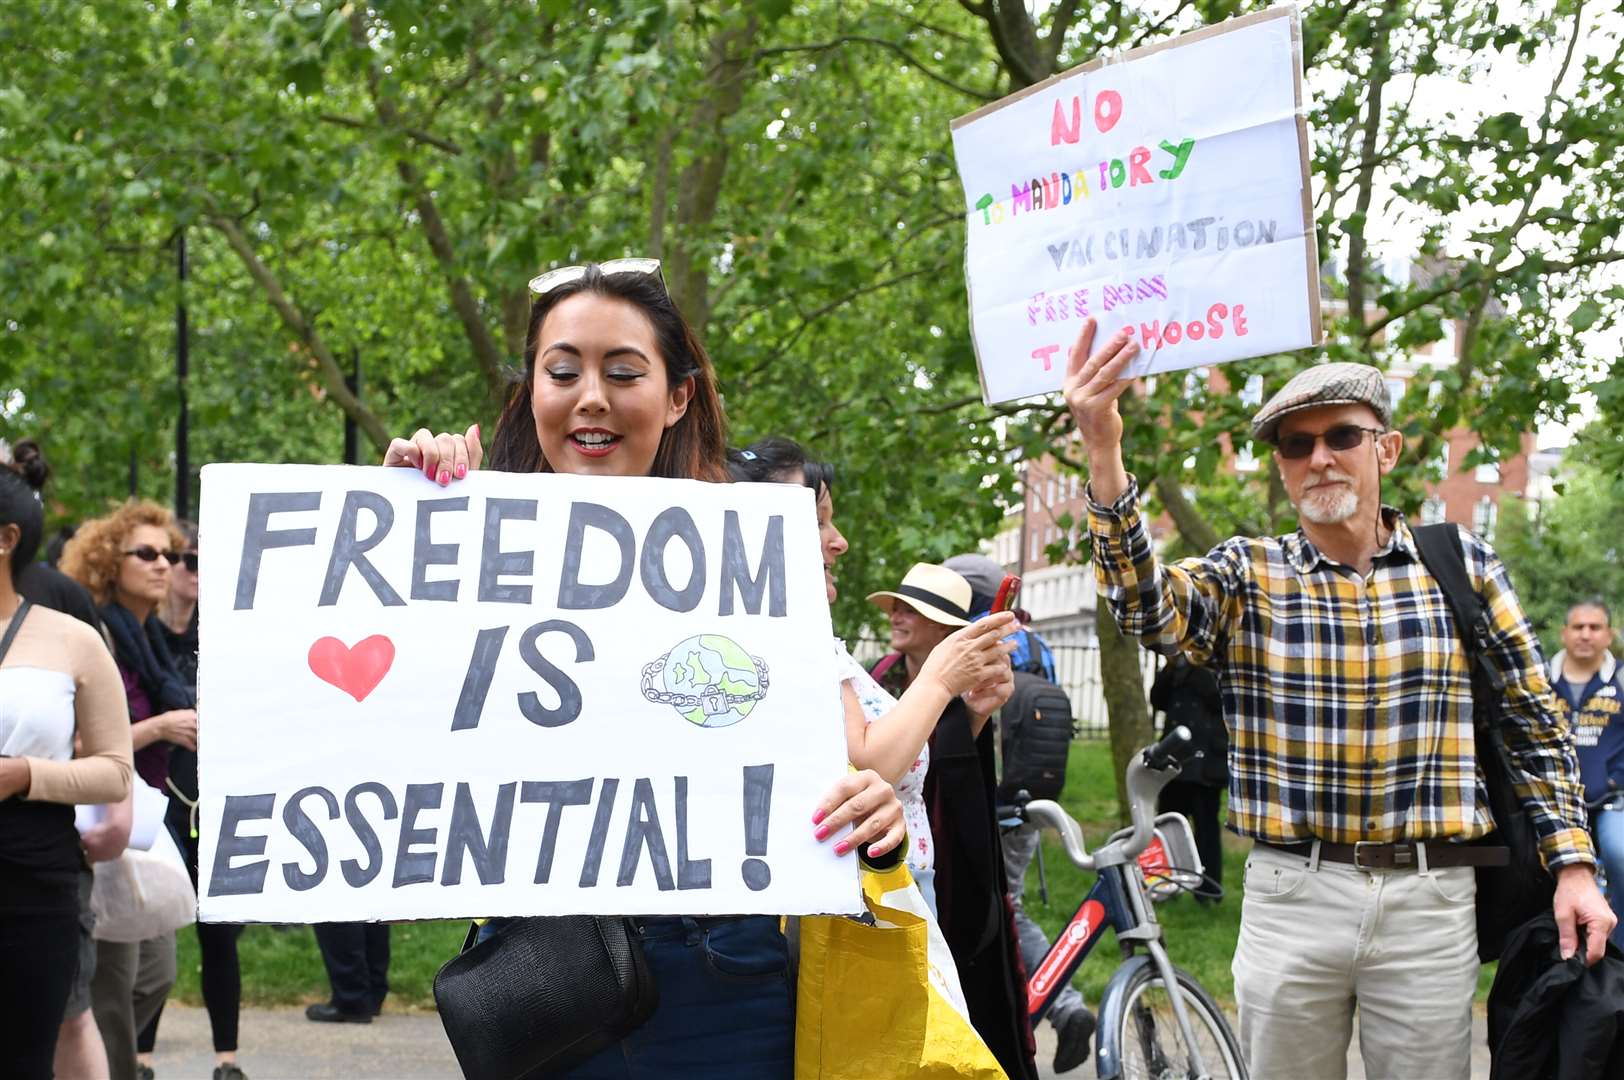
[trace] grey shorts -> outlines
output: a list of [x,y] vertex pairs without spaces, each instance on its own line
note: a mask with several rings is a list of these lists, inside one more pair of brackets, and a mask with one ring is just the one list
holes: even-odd
[[74,1019],[91,1007],[91,985],[96,965],[96,945],[93,935],[95,917],[90,907],[90,900],[94,879],[93,873],[88,868],[80,874],[79,889],[80,910],[79,915],[79,943],[78,972],[73,982],[64,1015],[64,1020]]

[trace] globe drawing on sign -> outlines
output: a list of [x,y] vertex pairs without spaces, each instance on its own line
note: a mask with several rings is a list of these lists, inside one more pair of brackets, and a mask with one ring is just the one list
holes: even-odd
[[767,693],[769,682],[767,668],[762,659],[751,656],[732,639],[717,634],[703,634],[687,638],[643,668],[641,690],[648,701],[673,707],[685,720],[699,727],[718,728],[730,726],[747,718]]

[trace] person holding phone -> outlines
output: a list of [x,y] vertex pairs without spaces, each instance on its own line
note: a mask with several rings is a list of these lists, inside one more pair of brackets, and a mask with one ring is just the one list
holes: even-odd
[[[902,803],[909,841],[906,856],[910,872],[933,915],[937,910],[934,883],[934,840],[924,800],[924,784],[929,771],[929,740],[944,709],[953,698],[963,696],[972,709],[996,710],[1007,697],[1008,657],[1014,646],[1003,638],[1015,626],[1012,615],[975,622],[950,633],[928,656],[917,679],[898,698],[879,685],[838,638],[835,642],[849,760],[858,767],[873,768],[892,783]],[[837,598],[836,563],[848,552],[848,542],[835,524],[832,493],[834,465],[809,459],[804,448],[787,438],[768,437],[729,453],[729,468],[735,482],[772,482],[804,485],[815,492],[827,598],[832,605]]]

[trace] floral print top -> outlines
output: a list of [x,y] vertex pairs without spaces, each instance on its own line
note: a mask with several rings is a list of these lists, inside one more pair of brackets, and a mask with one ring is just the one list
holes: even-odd
[[[911,871],[932,870],[934,865],[934,846],[923,796],[923,788],[929,760],[929,750],[927,745],[910,766],[908,771],[894,786],[902,806],[909,840],[908,863]],[[882,719],[897,703],[896,698],[871,677],[865,668],[855,660],[842,642],[836,639],[840,682],[851,685],[868,723],[873,723]]]

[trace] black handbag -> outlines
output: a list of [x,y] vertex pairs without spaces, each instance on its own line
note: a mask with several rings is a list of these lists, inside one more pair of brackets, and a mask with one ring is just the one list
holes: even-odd
[[1470,585],[1458,529],[1454,524],[1421,526],[1412,530],[1423,561],[1447,597],[1456,620],[1471,672],[1476,758],[1486,786],[1496,830],[1476,843],[1507,847],[1510,859],[1506,865],[1477,867],[1476,914],[1479,958],[1484,963],[1499,959],[1508,934],[1533,917],[1552,908],[1555,884],[1539,853],[1537,832],[1513,785],[1511,764],[1500,728],[1500,685],[1486,663],[1477,636],[1483,609],[1482,599]]
[[644,951],[623,917],[567,916],[506,920],[493,935],[475,944],[473,928],[461,953],[441,967],[434,980],[434,995],[441,1020],[464,1075],[472,1080],[527,1080],[553,1075],[581,1063],[620,1040],[648,1020],[658,1006],[658,992]]

